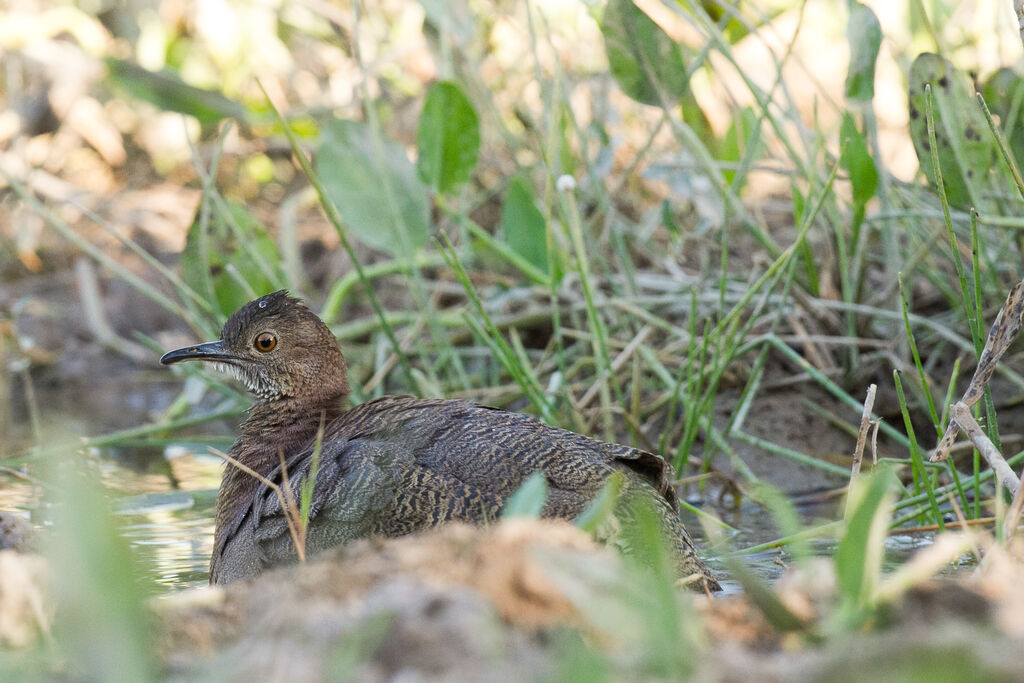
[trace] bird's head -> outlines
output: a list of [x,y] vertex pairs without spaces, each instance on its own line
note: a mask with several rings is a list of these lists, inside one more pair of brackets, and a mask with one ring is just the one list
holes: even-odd
[[345,361],[335,337],[321,320],[298,299],[281,290],[247,303],[231,315],[225,323],[219,340],[181,348],[164,354],[159,361],[166,365],[191,360],[212,362],[231,372],[263,402],[289,398],[313,402],[332,399],[349,393]]

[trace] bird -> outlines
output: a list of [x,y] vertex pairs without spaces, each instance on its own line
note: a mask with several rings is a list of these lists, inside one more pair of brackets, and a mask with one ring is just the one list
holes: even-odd
[[[627,446],[604,442],[547,424],[526,414],[488,407],[465,400],[390,395],[349,406],[350,387],[345,357],[333,332],[298,298],[281,289],[249,302],[229,316],[218,340],[171,350],[159,359],[164,366],[186,361],[205,361],[231,372],[255,397],[228,456],[217,498],[209,583],[222,584],[253,577],[272,566],[297,562],[299,555],[289,524],[289,506],[298,500],[305,484],[310,491],[304,537],[304,555],[363,538],[401,536],[456,521],[480,524],[498,520],[509,497],[535,472],[542,473],[549,493],[541,516],[573,520],[593,501],[614,473],[622,473],[615,518],[628,525],[638,503],[652,510],[669,548],[676,575],[706,592],[720,587],[701,559],[680,518],[672,466],[658,455]],[[609,537],[626,538],[613,523]],[[292,498],[277,494],[287,487]]]

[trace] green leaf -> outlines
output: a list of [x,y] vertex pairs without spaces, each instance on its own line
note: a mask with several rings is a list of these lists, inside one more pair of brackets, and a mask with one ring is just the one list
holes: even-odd
[[284,281],[281,259],[277,246],[264,227],[240,204],[224,203],[211,213],[210,224],[204,232],[200,219],[195,220],[187,233],[185,247],[182,253],[182,275],[185,282],[210,302],[222,316],[235,310],[253,298],[253,293],[259,295],[282,288]]
[[802,225],[805,209],[806,211],[806,199],[795,182],[791,182],[791,194],[793,206],[793,219],[795,225]]
[[991,75],[982,88],[982,92],[991,113],[998,116],[1002,124],[1002,130],[1007,140],[1010,150],[1018,169],[1024,167],[1024,127],[1021,114],[1024,109],[1024,80],[1010,68],[1003,67]]
[[769,623],[782,633],[811,631],[811,625],[806,622],[789,609],[775,593],[741,560],[737,558],[726,558],[725,562],[730,574],[743,586],[745,596],[753,603]]
[[922,171],[934,187],[937,178],[932,163],[926,123],[925,85],[930,84],[934,104],[937,153],[948,200],[950,204],[960,208],[975,207],[983,211],[987,206],[983,201],[982,187],[989,172],[993,167],[993,143],[987,132],[987,123],[972,94],[973,90],[966,77],[941,56],[929,53],[921,53],[911,66],[909,81],[910,132]]
[[467,181],[477,162],[480,139],[478,116],[472,104],[458,85],[452,82],[437,82],[430,88],[420,118],[417,140],[418,154],[417,170],[421,179],[440,194],[449,194],[459,185]]
[[675,219],[672,212],[672,206],[669,200],[666,199],[661,202],[661,219],[662,223],[673,238],[677,239],[682,235],[682,231]]
[[[728,129],[720,144],[718,157],[721,161],[737,163],[744,159],[745,152],[760,122],[758,116],[751,107],[745,107],[740,110],[739,116],[734,116]],[[761,138],[757,136],[755,150],[751,158],[756,158],[764,147]],[[723,170],[722,174],[726,181],[731,183],[736,174],[735,170]]]
[[517,176],[510,181],[503,197],[501,221],[505,242],[513,251],[546,275],[548,271],[547,226],[543,215],[538,208],[530,185],[524,178]]
[[870,604],[881,574],[885,538],[895,496],[899,483],[891,469],[880,465],[873,472],[858,479],[849,495],[850,499],[847,505],[846,529],[840,541],[834,559],[840,589],[848,603],[862,606]]
[[[820,285],[817,260],[809,244],[802,241],[799,251],[804,267],[808,287],[817,297],[820,293]],[[795,180],[791,180],[791,195],[793,208],[794,225],[803,225],[807,199],[800,190]]]
[[576,176],[578,163],[575,144],[577,140],[573,109],[568,101],[564,101],[558,106],[559,112],[555,140],[557,144],[557,156],[562,174]]
[[846,98],[869,103],[874,97],[875,66],[882,37],[882,33],[878,19],[872,10],[863,4],[853,4],[847,29],[847,36],[850,47],[850,63],[846,81]]
[[[153,566],[154,559],[145,555],[145,546],[131,548],[110,514],[110,503],[96,468],[69,445],[67,452],[49,459],[51,487],[47,490],[54,494],[55,541],[47,547],[60,613],[54,624],[54,651],[73,664],[74,679],[154,681],[157,669],[152,654],[154,645],[141,575],[147,564]],[[63,440],[60,434],[49,434],[58,444]]]
[[633,99],[645,104],[663,106],[662,95],[667,99],[664,104],[670,106],[682,98],[687,91],[689,78],[685,62],[679,46],[645,13],[630,0],[610,0],[601,21],[601,29],[612,75],[626,94]]
[[788,546],[794,557],[799,561],[808,561],[813,555],[806,539],[799,537],[804,530],[799,514],[788,496],[775,487],[763,481],[758,481],[751,485],[749,496],[770,513],[781,535],[794,539]]
[[[208,226],[204,226],[201,220],[197,217],[193,222],[186,235],[186,240],[184,248],[181,254],[181,269],[183,281],[208,302],[216,302],[215,289],[210,269],[211,264],[209,230]],[[224,310],[217,309],[223,318]]]
[[249,113],[244,106],[227,98],[219,92],[197,88],[187,84],[171,71],[151,72],[132,62],[113,58],[107,58],[108,78],[134,97],[148,102],[163,110],[176,112],[193,116],[202,124],[210,124],[226,118],[246,119]]
[[506,501],[501,514],[504,519],[516,517],[539,518],[547,500],[548,492],[548,486],[544,472],[538,471],[530,475]]
[[357,238],[369,245],[395,256],[412,258],[416,250],[424,245],[429,235],[429,204],[426,186],[421,181],[402,147],[386,139],[365,124],[346,120],[332,120],[324,126],[321,141],[316,154],[316,171],[330,200],[335,204],[346,225]]
[[309,518],[315,487],[316,480],[319,472],[319,465],[323,439],[323,423],[320,427],[317,432],[313,450],[311,463],[308,476],[302,483],[300,493],[300,514],[301,526],[303,530],[308,530],[309,526]]
[[575,519],[574,524],[582,530],[592,534],[596,533],[604,521],[612,514],[619,500],[619,496],[624,482],[624,475],[620,472],[616,471],[609,476],[599,493]]
[[716,0],[701,0],[700,5],[714,23],[721,27],[722,35],[730,45],[735,45],[743,38],[771,19],[773,14],[777,14],[780,10],[774,9],[768,10],[771,14],[762,14],[752,22],[749,17],[745,17],[741,20],[733,8],[729,7],[729,17],[726,16],[726,5]]
[[853,191],[853,199],[856,205],[862,207],[874,196],[878,183],[878,172],[863,136],[858,129],[852,116],[847,111],[843,117],[841,125],[840,136],[842,143],[840,162],[849,175]]

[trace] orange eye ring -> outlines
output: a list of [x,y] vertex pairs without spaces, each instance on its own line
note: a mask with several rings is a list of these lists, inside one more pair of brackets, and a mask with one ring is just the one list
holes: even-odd
[[277,341],[276,336],[265,331],[257,336],[254,342],[254,346],[259,352],[266,353],[271,351],[276,347]]

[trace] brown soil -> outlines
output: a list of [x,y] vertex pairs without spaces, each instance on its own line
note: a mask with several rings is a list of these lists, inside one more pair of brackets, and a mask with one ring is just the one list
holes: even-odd
[[[173,678],[283,678],[318,681],[339,675],[339,643],[359,643],[358,651],[344,660],[344,672],[364,681],[390,680],[397,675],[440,680],[513,681],[555,677],[564,661],[564,634],[578,631],[591,648],[607,657],[614,671],[631,678],[644,672],[651,649],[651,627],[628,619],[630,594],[643,590],[643,576],[630,569],[616,553],[594,545],[584,534],[561,522],[511,521],[489,528],[457,526],[406,538],[362,542],[319,556],[306,564],[270,572],[253,581],[180,593],[158,603],[163,633],[160,650]],[[926,583],[908,592],[882,612],[871,635],[853,632],[820,648],[806,637],[774,629],[744,595],[715,598],[679,596],[700,614],[694,665],[697,680],[740,681],[898,680],[918,672],[973,672],[973,680],[1015,680],[1024,646],[1024,634],[1011,627],[992,628],[1011,605],[972,586],[947,582]],[[811,627],[827,619],[836,591],[828,562],[808,572],[790,572],[775,590],[779,597]]]

